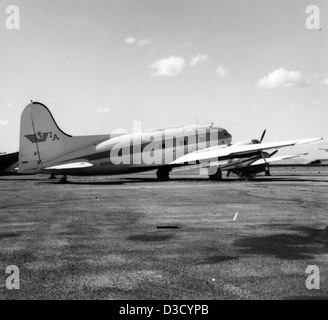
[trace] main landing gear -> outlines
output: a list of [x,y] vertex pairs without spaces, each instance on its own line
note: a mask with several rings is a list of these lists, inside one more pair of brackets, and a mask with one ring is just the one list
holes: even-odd
[[216,172],[214,174],[210,174],[209,176],[209,180],[212,181],[221,181],[222,179],[222,173],[221,169],[217,168]]
[[60,183],[64,184],[67,183],[67,176],[65,175],[60,179]]
[[166,181],[170,180],[169,174],[171,170],[171,169],[164,168],[160,168],[160,170],[159,168],[156,174],[157,175],[157,179],[160,181]]

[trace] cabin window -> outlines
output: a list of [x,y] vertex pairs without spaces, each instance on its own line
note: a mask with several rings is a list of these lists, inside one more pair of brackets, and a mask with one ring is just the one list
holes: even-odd
[[[229,136],[229,133],[225,130],[223,130],[223,136],[225,137]],[[219,137],[220,139],[220,136]]]

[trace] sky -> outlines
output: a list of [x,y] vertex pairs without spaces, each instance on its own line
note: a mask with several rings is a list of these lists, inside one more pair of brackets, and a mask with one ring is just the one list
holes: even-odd
[[[232,134],[233,142],[258,138],[266,128],[265,142],[316,137],[323,137],[327,142],[303,148],[299,152],[310,151],[309,159],[328,158],[328,153],[317,149],[328,147],[328,1],[280,0],[114,0],[2,0],[0,4],[0,152],[18,151],[20,115],[30,100],[41,102],[49,108],[61,129],[72,135],[107,134],[120,127],[132,131],[134,121],[141,121],[143,130],[193,124],[211,124],[223,127]],[[310,14],[305,11],[309,5],[316,5],[320,11],[320,30],[307,28],[306,22]],[[10,14],[5,11],[10,4],[19,7],[19,29],[11,30],[5,26]]]

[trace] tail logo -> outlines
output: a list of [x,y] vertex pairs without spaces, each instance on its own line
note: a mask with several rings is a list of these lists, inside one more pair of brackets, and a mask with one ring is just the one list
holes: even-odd
[[53,134],[52,132],[48,132],[42,133],[43,132],[39,132],[36,134],[25,135],[25,136],[30,142],[34,143],[38,143],[45,142],[48,138],[52,140],[52,141],[59,140],[60,140],[57,134]]

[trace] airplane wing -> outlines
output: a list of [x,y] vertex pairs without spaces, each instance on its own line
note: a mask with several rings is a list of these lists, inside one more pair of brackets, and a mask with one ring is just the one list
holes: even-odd
[[72,163],[68,163],[59,165],[57,165],[50,167],[44,168],[44,170],[62,170],[73,169],[77,169],[88,168],[94,166],[94,165],[88,162],[76,162]]
[[238,145],[224,146],[214,147],[208,148],[194,152],[188,154],[181,157],[170,163],[172,166],[184,164],[189,163],[195,163],[198,161],[206,162],[207,161],[216,161],[222,159],[226,159],[241,155],[253,154],[255,152],[260,152],[264,150],[274,149],[278,149],[284,147],[306,144],[316,142],[322,140],[322,138],[310,138],[312,139],[292,140],[285,141],[279,142],[267,143],[263,143],[248,145]]
[[[175,172],[183,171],[187,170],[204,168],[208,168],[211,166],[223,166],[219,169],[223,170],[230,170],[232,169],[240,163],[243,163],[241,162],[229,163],[229,161],[223,162],[225,161],[210,161],[212,162],[203,163],[192,165],[178,166],[173,168],[172,171]],[[250,166],[263,165],[268,163],[299,157],[306,155],[308,154],[306,153],[303,154],[282,156],[276,157],[266,158],[265,161],[262,159],[257,160],[247,165]]]
[[259,165],[273,162],[278,161],[294,158],[304,156],[308,154],[306,153],[303,154],[295,155],[280,156],[276,157],[266,158],[264,162],[264,159],[260,159],[256,161],[249,165],[252,166]]

